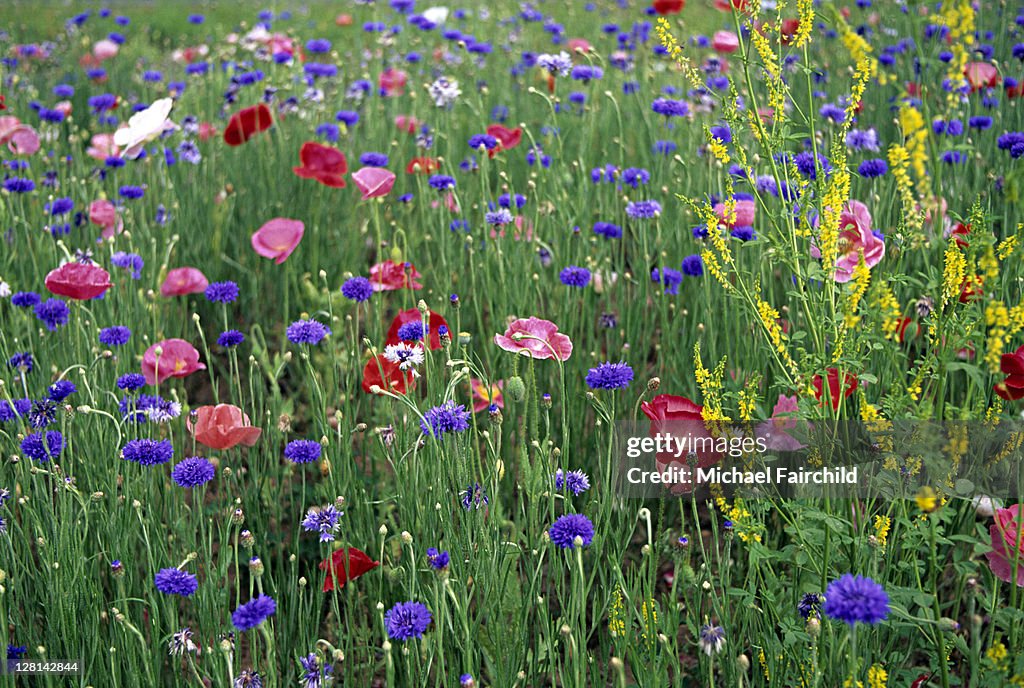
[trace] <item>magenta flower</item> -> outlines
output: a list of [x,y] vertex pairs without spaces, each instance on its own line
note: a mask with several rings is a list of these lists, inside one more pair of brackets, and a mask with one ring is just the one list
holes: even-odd
[[387,195],[392,189],[396,178],[395,174],[384,168],[376,167],[363,167],[351,175],[352,179],[362,193],[362,201]]
[[207,278],[198,268],[190,267],[182,267],[170,270],[161,286],[161,295],[165,297],[178,296],[196,293],[203,293],[209,285]]
[[[854,270],[859,262],[861,253],[863,252],[866,266],[870,268],[878,264],[885,255],[885,242],[871,231],[872,219],[868,208],[861,202],[853,200],[847,203],[840,215],[840,232],[838,240],[838,251],[833,278],[836,282],[845,283],[852,279]],[[820,250],[815,246],[811,251],[813,257],[821,258]]]
[[756,212],[756,206],[754,201],[748,200],[737,200],[735,206],[735,211],[736,217],[734,222],[729,222],[725,212],[725,203],[717,203],[713,208],[714,213],[717,215],[721,223],[729,227],[744,227],[753,226]]
[[[185,377],[196,371],[206,369],[205,365],[199,361],[199,352],[187,341],[180,339],[169,339],[158,342],[149,347],[144,354],[142,365],[142,371],[147,383],[151,385],[159,384],[169,377]],[[160,355],[156,353],[160,348]]]
[[990,532],[992,551],[986,553],[991,570],[996,577],[1006,582],[1014,581],[1014,570],[1016,569],[1016,585],[1024,588],[1024,545],[1021,545],[1020,528],[1021,528],[1020,505],[1014,505],[1005,509],[997,509],[995,515],[995,523],[990,528]]
[[564,362],[572,355],[573,345],[568,336],[559,332],[554,322],[534,317],[516,320],[511,323],[503,335],[496,334],[493,341],[504,350],[515,353],[523,353],[535,359],[545,359],[556,358]]
[[304,225],[302,221],[285,218],[275,218],[268,221],[253,234],[251,238],[252,246],[256,253],[263,257],[275,259],[277,264],[283,263],[292,253],[298,245],[304,235]]

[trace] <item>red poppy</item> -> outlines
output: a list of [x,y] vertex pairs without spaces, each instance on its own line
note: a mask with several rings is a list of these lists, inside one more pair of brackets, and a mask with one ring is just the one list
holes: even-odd
[[378,83],[382,96],[399,96],[403,95],[405,86],[407,81],[407,75],[404,71],[392,68],[388,68],[379,75]]
[[[838,411],[841,398],[847,398],[853,394],[857,387],[857,380],[856,376],[850,373],[846,373],[844,379],[844,389],[841,395],[839,377],[839,370],[836,368],[827,368],[827,377],[829,392],[831,399],[831,403],[834,411]],[[821,402],[823,393],[823,382],[820,375],[815,375],[812,381],[813,386],[815,390],[815,398]]]
[[791,44],[796,34],[799,29],[800,21],[798,18],[790,18],[788,19],[784,19],[781,24],[781,39],[782,45],[787,46]]
[[721,11],[733,11],[731,10],[744,11],[746,4],[746,0],[714,0],[714,7]]
[[964,75],[970,85],[972,92],[987,88],[993,88],[999,85],[1001,80],[998,70],[994,65],[984,62],[969,62],[964,69]]
[[969,237],[971,226],[971,224],[957,223],[953,228],[950,234],[951,238],[953,238],[959,248],[964,249],[968,248],[969,243],[960,237]]
[[[911,339],[917,338],[921,331],[920,325],[916,323],[910,318],[903,317],[899,319],[897,329],[895,334],[895,338],[898,343],[904,343]],[[911,324],[914,326],[912,330],[910,328]]]
[[[714,450],[714,438],[708,430],[703,417],[703,407],[685,397],[666,394],[662,394],[641,405],[641,410],[651,420],[649,436],[668,435],[689,443],[691,447],[704,447],[704,450],[695,451],[698,468],[707,468],[719,462],[722,458],[721,453]],[[673,469],[690,471],[688,455],[677,456],[674,452],[660,452],[655,455],[656,470],[663,474]],[[689,483],[675,483],[670,489],[675,494],[690,493],[693,488],[693,480]]]
[[685,6],[685,0],[654,0],[652,5],[655,12],[659,15],[667,15],[676,14],[682,11]]
[[[414,308],[400,312],[394,319],[388,331],[386,341],[387,345],[398,344],[403,341],[398,334],[400,328],[404,325],[412,323],[422,323],[423,317],[418,309]],[[429,337],[429,349],[434,350],[441,348],[440,337],[440,327],[450,331],[447,323],[443,317],[437,313],[429,311],[428,321]]]
[[303,144],[300,150],[300,166],[293,167],[293,171],[297,176],[308,179],[314,179],[327,186],[337,188],[343,188],[347,185],[343,177],[347,170],[347,162],[343,153],[335,148],[315,142],[309,141]]
[[405,171],[409,174],[421,173],[428,174],[432,173],[440,169],[440,164],[436,159],[428,157],[414,157],[408,164]]
[[1000,371],[1007,375],[1006,379],[994,386],[995,393],[1005,400],[1014,401],[1024,398],[1024,344],[1014,352],[1002,355],[1000,362]]
[[409,134],[414,134],[420,129],[420,122],[414,117],[410,115],[397,115],[394,120],[395,125],[399,130]]
[[327,571],[326,577],[323,587],[323,592],[328,592],[337,588],[342,589],[348,581],[352,581],[379,566],[380,562],[372,560],[367,554],[356,548],[350,547],[345,550],[337,550],[332,553],[330,559],[326,559],[319,564],[319,569]]
[[486,133],[498,140],[499,145],[489,152],[490,158],[502,150],[508,150],[514,148],[519,145],[522,139],[522,128],[509,129],[499,124],[492,124],[487,127]]
[[244,109],[232,115],[224,132],[224,141],[231,146],[237,146],[243,144],[256,134],[262,132],[271,127],[273,120],[270,108],[264,102]]
[[970,277],[965,277],[961,285],[961,292],[959,298],[959,302],[965,304],[984,297],[984,286],[982,278],[977,275]]
[[376,386],[383,390],[398,394],[404,394],[412,385],[413,380],[411,374],[400,370],[399,364],[390,361],[381,354],[370,358],[363,370],[362,390],[369,394],[373,393],[372,388]]
[[107,271],[96,265],[71,262],[61,266],[51,271],[45,278],[45,285],[49,291],[56,295],[78,300],[84,300],[96,298],[106,292],[112,285]]
[[417,281],[421,276],[412,263],[398,263],[388,260],[371,267],[369,279],[375,292],[398,290],[407,288],[415,290],[422,289],[423,285]]
[[910,688],[921,688],[930,678],[932,674],[922,674],[911,684]]

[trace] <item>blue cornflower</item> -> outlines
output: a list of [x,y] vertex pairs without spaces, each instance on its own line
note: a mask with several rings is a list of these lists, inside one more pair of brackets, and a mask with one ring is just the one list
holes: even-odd
[[28,415],[31,409],[32,403],[30,399],[25,398],[23,399],[16,399],[11,402],[4,400],[0,400],[0,422],[7,422],[19,417],[23,417]]
[[215,303],[231,303],[238,299],[239,293],[239,287],[235,282],[229,281],[219,282],[209,284],[205,291],[205,296],[208,301]]
[[798,604],[798,611],[805,620],[813,616],[818,619],[822,600],[822,596],[818,593],[805,593],[801,598]]
[[560,491],[569,490],[573,495],[577,496],[588,490],[590,487],[589,477],[581,470],[563,471],[560,467],[554,474],[554,481],[555,489]]
[[657,217],[661,214],[662,210],[661,204],[653,200],[643,200],[645,201],[628,202],[626,209],[626,214],[633,219],[644,219]]
[[887,618],[890,609],[888,595],[880,584],[867,577],[857,576],[847,573],[830,583],[825,592],[825,603],[822,610],[826,616],[842,621],[852,626],[858,622],[876,624]]
[[141,198],[145,195],[145,191],[144,187],[131,185],[120,186],[118,193],[122,197],[128,199],[137,199]]
[[658,98],[652,102],[651,108],[654,112],[667,118],[676,117],[686,117],[689,113],[689,105],[684,101],[665,98]]
[[[319,656],[315,653],[310,653],[306,656],[299,659],[300,663],[303,669],[303,675],[300,681],[302,684],[302,688],[322,688],[328,685],[332,680],[333,669],[329,664],[321,663]],[[260,688],[258,685],[252,688]]]
[[289,341],[295,344],[310,344],[314,345],[323,342],[324,338],[331,334],[331,328],[316,320],[297,320],[289,326],[286,332]]
[[323,123],[318,126],[315,131],[315,135],[324,139],[329,142],[333,143],[338,141],[340,137],[340,130],[338,126],[332,123]]
[[306,48],[310,53],[319,54],[330,52],[332,45],[330,41],[326,39],[319,38],[307,41]]
[[730,235],[735,238],[745,242],[756,239],[756,234],[753,227],[749,226],[737,226],[731,230]]
[[479,509],[489,504],[489,498],[483,486],[478,483],[468,485],[467,489],[460,493],[462,506],[468,511],[474,509]]
[[117,387],[120,389],[128,391],[134,391],[143,387],[146,383],[144,375],[137,373],[129,373],[119,377],[116,383]]
[[993,118],[986,116],[976,116],[969,118],[968,123],[969,127],[980,131],[990,129],[993,123]]
[[633,379],[633,370],[629,365],[623,362],[614,363],[610,362],[605,362],[589,370],[585,380],[586,384],[592,389],[621,389],[629,386]]
[[628,168],[623,171],[621,176],[623,183],[628,185],[635,189],[642,184],[647,184],[650,180],[650,175],[647,170],[640,168]]
[[694,254],[684,258],[681,264],[681,268],[684,274],[694,277],[699,277],[703,275],[703,262],[701,256],[698,254]]
[[284,450],[284,456],[294,463],[303,464],[316,461],[321,457],[322,447],[318,442],[311,440],[293,440],[287,444]]
[[519,193],[512,195],[506,193],[499,196],[498,199],[498,206],[511,209],[514,203],[515,209],[521,209],[527,204],[527,198]]
[[122,459],[134,462],[144,466],[160,465],[168,462],[173,457],[173,446],[169,440],[137,439],[128,442],[121,451]]
[[128,343],[132,334],[130,329],[125,326],[114,326],[101,329],[99,336],[100,343],[109,346],[122,346]]
[[49,331],[56,331],[58,327],[64,325],[68,322],[70,310],[66,303],[58,299],[51,298],[34,306],[34,313],[37,319],[43,322]]
[[364,302],[370,299],[373,293],[372,285],[369,279],[361,276],[349,278],[342,286],[341,291],[343,295],[350,300],[357,302]]
[[422,340],[429,332],[429,326],[425,326],[422,321],[412,321],[403,324],[398,328],[397,333],[399,340],[406,342],[414,342]]
[[64,445],[63,435],[58,431],[48,431],[44,432],[37,432],[27,435],[22,441],[20,446],[22,453],[31,459],[41,462],[47,462],[52,458],[56,459],[61,455]]
[[586,83],[592,80],[600,80],[603,76],[603,70],[599,67],[588,65],[579,65],[572,68],[570,75],[571,79],[582,81]]
[[511,223],[514,219],[510,211],[505,208],[500,208],[495,211],[485,213],[485,222],[490,225],[501,226]]
[[866,130],[860,130],[854,129],[849,131],[846,135],[845,140],[846,146],[852,150],[876,152],[879,150],[879,145],[877,133],[874,128]]
[[237,330],[225,330],[218,336],[217,343],[220,347],[231,348],[237,346],[244,342],[245,338],[244,334]]
[[365,152],[360,157],[360,163],[363,165],[373,167],[385,167],[389,164],[389,159],[387,155],[379,152]]
[[858,174],[863,177],[868,178],[874,178],[884,176],[888,170],[888,166],[885,160],[878,158],[864,160],[858,167]]
[[576,545],[576,538],[580,539],[583,547],[589,546],[593,540],[594,532],[594,527],[590,519],[581,514],[566,514],[556,519],[549,529],[549,535],[552,542],[563,549],[574,549]]
[[53,402],[58,403],[62,402],[69,396],[77,391],[76,385],[72,382],[68,380],[59,380],[48,388],[47,395]]
[[13,177],[3,180],[3,188],[8,191],[14,193],[27,193],[36,189],[35,184],[33,180],[26,178]]
[[670,268],[654,268],[651,273],[651,278],[652,282],[664,284],[664,293],[672,295],[677,295],[683,279],[682,273]]
[[261,595],[241,605],[232,613],[232,622],[237,630],[246,631],[256,627],[276,612],[276,603],[273,598],[266,595]]
[[214,478],[215,470],[213,466],[207,459],[200,457],[187,457],[173,467],[171,475],[176,484],[183,488],[192,488],[205,484]]
[[30,373],[34,368],[34,358],[30,352],[17,352],[8,361],[8,367],[19,370],[23,373]]
[[967,160],[967,155],[961,151],[955,150],[942,152],[941,159],[944,163],[951,164],[949,165],[962,163]]
[[411,601],[398,603],[386,612],[384,616],[384,622],[390,639],[400,641],[406,641],[413,638],[420,638],[430,625],[432,621],[432,614],[426,606],[418,602]]
[[339,519],[343,514],[333,504],[322,507],[311,507],[307,512],[302,524],[303,528],[309,532],[319,532],[319,542],[327,542],[335,539],[334,533],[339,527]]
[[11,297],[11,304],[17,307],[24,308],[32,307],[40,303],[41,300],[39,294],[32,292],[16,292]]
[[559,279],[564,285],[578,288],[582,288],[588,285],[591,279],[591,272],[587,269],[582,267],[570,265],[562,270],[559,275]]
[[440,571],[446,570],[449,566],[450,562],[450,554],[446,551],[440,551],[436,548],[432,547],[427,549],[426,556],[428,563],[433,569]]
[[185,571],[175,568],[163,568],[154,577],[154,583],[157,589],[164,594],[188,597],[194,594],[198,588],[198,582],[196,576]]
[[446,175],[432,175],[428,180],[428,184],[433,188],[440,191],[452,189],[456,187],[456,181],[453,177]]
[[623,232],[621,227],[613,223],[597,221],[593,227],[593,232],[598,235],[603,236],[608,239],[616,239],[622,237]]
[[28,414],[28,419],[31,426],[37,428],[43,428],[55,422],[56,420],[57,404],[51,399],[47,398],[33,401]]
[[454,400],[448,400],[442,404],[434,407],[425,412],[420,424],[423,435],[431,435],[437,439],[443,439],[446,434],[462,432],[468,429],[471,415],[464,405],[456,404]]
[[57,216],[64,215],[70,212],[74,209],[74,201],[70,198],[65,197],[55,199],[51,202],[46,203],[44,206],[44,210],[52,216]]
[[678,148],[677,144],[671,141],[664,140],[660,140],[655,142],[652,149],[653,153],[657,155],[669,156],[673,154]]
[[354,111],[338,111],[335,116],[336,121],[344,123],[348,127],[352,127],[359,121],[360,117],[358,113]]
[[492,150],[497,146],[498,142],[496,138],[487,134],[477,134],[470,137],[468,141],[469,148],[478,149],[482,146],[487,150]]

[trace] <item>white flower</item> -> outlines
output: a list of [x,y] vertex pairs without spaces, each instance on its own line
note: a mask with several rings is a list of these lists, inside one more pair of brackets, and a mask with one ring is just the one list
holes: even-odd
[[0,281],[0,298],[5,298],[9,297],[12,293],[11,286],[10,288],[9,284],[1,280]]
[[156,101],[146,109],[134,114],[130,119],[127,126],[116,131],[114,135],[114,143],[123,148],[122,157],[133,159],[138,157],[145,145],[160,136],[165,130],[178,128],[168,117],[174,101],[170,98],[164,98]]
[[424,351],[422,346],[418,344],[412,345],[403,342],[398,344],[388,345],[385,347],[384,356],[388,361],[399,365],[400,370],[406,371],[419,365],[424,362]]
[[445,77],[441,77],[432,83],[428,89],[431,97],[437,107],[447,107],[455,101],[461,93],[458,82],[454,80],[450,80]]
[[432,24],[439,25],[444,23],[448,17],[449,11],[448,7],[438,6],[427,8],[422,14],[423,17]]

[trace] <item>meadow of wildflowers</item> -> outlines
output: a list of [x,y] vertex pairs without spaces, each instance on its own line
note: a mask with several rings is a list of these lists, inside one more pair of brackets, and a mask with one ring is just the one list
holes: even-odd
[[[245,3],[11,3],[0,10],[0,631],[8,649],[0,686],[578,686],[1024,686],[1024,516],[1020,515],[1024,352],[1024,115],[1024,3],[981,0],[690,0],[429,4],[422,0],[280,3],[262,11]],[[682,421],[709,438],[735,437],[762,423],[791,432],[798,420],[866,438],[881,473],[845,495],[795,496],[709,485],[633,498],[622,492],[618,447],[627,423],[655,430]],[[938,445],[938,460],[896,438],[907,427]],[[740,465],[748,458],[704,453],[686,457],[700,467]],[[809,448],[782,432],[772,455]],[[832,447],[813,446],[810,463],[828,463]],[[8,675],[49,662],[49,674]]]

